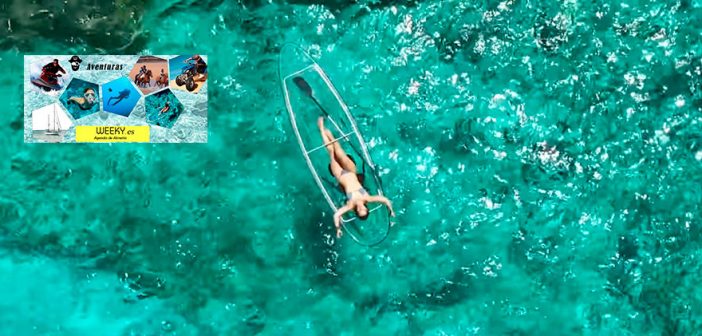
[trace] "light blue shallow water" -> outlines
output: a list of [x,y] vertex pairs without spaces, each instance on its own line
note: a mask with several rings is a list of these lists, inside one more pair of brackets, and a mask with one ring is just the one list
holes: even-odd
[[[471,3],[459,1],[397,3],[375,2],[316,4],[302,0],[285,3],[199,1],[142,2],[120,1],[95,6],[87,1],[25,3],[19,0],[0,3],[1,62],[8,67],[0,78],[5,108],[0,116],[3,182],[0,186],[0,320],[7,335],[533,335],[696,335],[700,329],[699,257],[702,156],[700,1],[628,1],[619,3],[503,1]],[[207,145],[24,145],[22,139],[22,54],[122,53],[175,54],[192,50],[209,55],[209,132]],[[277,55],[284,41],[302,44],[327,72],[349,104],[383,174],[383,184],[399,215],[387,241],[375,248],[365,248],[346,238],[334,239],[331,214],[299,153],[279,89]]]

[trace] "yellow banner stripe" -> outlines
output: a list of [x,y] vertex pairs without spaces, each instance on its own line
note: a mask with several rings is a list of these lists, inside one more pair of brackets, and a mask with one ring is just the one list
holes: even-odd
[[150,142],[150,126],[76,126],[76,142]]

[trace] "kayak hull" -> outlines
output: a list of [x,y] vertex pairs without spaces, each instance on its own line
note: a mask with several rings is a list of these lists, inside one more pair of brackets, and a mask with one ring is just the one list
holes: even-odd
[[[383,195],[381,180],[368,148],[348,107],[325,72],[304,50],[293,44],[287,44],[282,48],[280,56],[280,78],[286,107],[297,142],[313,177],[331,210],[335,212],[346,203],[346,198],[328,169],[330,158],[317,128],[317,120],[319,116],[325,116],[326,127],[330,129],[343,149],[355,159],[358,173],[364,176],[363,186],[371,195]],[[368,204],[370,215],[366,220],[357,219],[352,211],[342,218],[344,230],[358,243],[369,246],[382,242],[388,234],[390,223],[389,213],[385,207],[378,203]],[[308,85],[314,99],[306,92],[300,89],[294,82],[302,77]]]

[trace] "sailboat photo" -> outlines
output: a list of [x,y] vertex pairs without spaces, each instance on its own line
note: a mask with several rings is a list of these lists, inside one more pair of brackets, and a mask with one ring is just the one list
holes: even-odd
[[[56,109],[56,105],[53,105],[53,113],[48,113],[47,116],[47,121],[48,125],[46,131],[45,130],[45,135],[49,135],[58,136],[60,135],[61,127],[60,123]],[[53,118],[53,124],[51,121]]]
[[73,124],[69,116],[61,106],[60,103],[54,103],[32,111],[32,139],[39,142],[44,142],[55,143],[64,142],[64,137]]

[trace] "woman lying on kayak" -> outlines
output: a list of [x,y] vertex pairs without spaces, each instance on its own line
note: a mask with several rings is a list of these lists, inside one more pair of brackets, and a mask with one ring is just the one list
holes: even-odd
[[395,216],[391,202],[384,196],[370,196],[358,179],[356,166],[352,159],[346,154],[333,135],[324,125],[324,117],[319,117],[318,122],[318,126],[323,140],[330,157],[330,171],[340,184],[347,196],[347,201],[345,205],[337,210],[334,216],[334,221],[336,229],[337,237],[341,237],[341,228],[340,224],[342,216],[347,212],[353,210],[359,219],[364,220],[368,218],[369,212],[366,203],[376,202],[384,204],[388,207],[391,216]]

